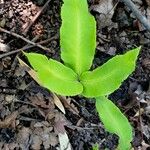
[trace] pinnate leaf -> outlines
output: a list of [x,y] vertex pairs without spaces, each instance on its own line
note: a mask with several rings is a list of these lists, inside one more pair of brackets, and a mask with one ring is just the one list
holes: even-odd
[[96,22],[94,18],[88,11],[88,9],[87,0],[63,0],[64,3],[61,9],[61,15],[62,23],[60,31],[60,37],[61,53],[61,57],[65,64],[66,65],[71,68],[77,73],[80,74],[84,71],[87,71],[91,67],[95,52],[96,42]]
[[132,128],[126,117],[123,115],[117,106],[112,103],[114,102],[112,102],[105,97],[103,96],[104,97],[100,97],[96,98],[96,108],[100,118],[103,123],[106,130],[112,133],[114,133],[118,135],[119,137],[119,144],[118,149],[121,150],[130,150],[131,145],[130,143],[132,140]]
[[128,52],[123,55],[118,55],[114,57],[107,62],[103,65],[99,67],[92,71],[88,71],[83,73],[80,78],[82,84],[84,88],[82,94],[86,97],[96,97],[100,96],[107,95],[113,92],[117,89],[118,89],[121,84],[128,76],[130,74],[134,71],[136,63],[136,60],[139,53],[140,47],[139,48],[135,48],[135,49]]
[[65,96],[71,96],[79,94],[82,92],[83,88],[80,82],[77,81],[77,74],[71,69],[65,66],[59,62],[55,60],[51,59],[49,59],[44,55],[33,53],[25,53],[31,65],[37,73],[37,75],[43,87],[44,87],[52,91]]

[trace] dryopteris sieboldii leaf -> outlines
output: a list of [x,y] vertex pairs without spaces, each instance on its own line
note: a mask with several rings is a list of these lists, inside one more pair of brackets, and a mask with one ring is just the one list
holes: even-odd
[[66,65],[71,68],[77,73],[80,75],[83,71],[87,71],[91,67],[95,52],[96,42],[96,22],[94,18],[88,11],[88,9],[87,0],[63,0],[64,3],[61,9],[61,14],[62,24],[60,30],[60,39],[61,53],[61,57],[65,64]]
[[82,94],[86,97],[96,97],[110,94],[116,90],[117,89],[118,89],[121,84],[135,69],[136,64],[136,60],[140,50],[140,46],[139,48],[135,48],[135,49],[128,52],[123,55],[118,55],[114,57],[101,66],[92,71],[88,71],[83,73],[80,78],[82,84],[84,88]]
[[132,128],[127,119],[119,109],[118,107],[114,105],[112,101],[108,100],[105,96],[101,96],[101,97],[96,98],[96,108],[100,118],[103,123],[106,130],[112,133],[114,133],[118,135],[119,137],[119,141],[118,150],[130,150],[131,146],[130,142],[132,141],[132,136],[133,138],[132,132]]
[[[105,64],[99,67],[91,72],[87,70],[89,70],[94,56],[96,43],[96,23],[94,17],[89,14],[88,9],[87,0],[63,0],[64,3],[61,9],[61,14],[62,24],[60,32],[61,57],[64,62],[66,66],[52,59],[48,60],[46,56],[38,54],[32,53],[26,54],[27,57],[32,66],[37,72],[37,76],[41,81],[42,85],[52,91],[62,95],[69,96],[77,95],[82,93],[85,97],[96,97],[101,95],[103,96],[111,93],[115,90],[120,86],[122,81],[126,79],[129,74],[135,69],[135,64],[140,47],[134,50],[123,55],[117,56],[110,60]],[[124,116],[115,105],[113,105],[111,101],[106,100],[105,96],[100,98],[96,98],[96,104],[97,110],[108,131],[118,134],[120,138],[120,142],[119,146],[120,150],[128,150],[126,146],[122,146],[126,141],[129,146],[132,138],[132,133],[131,129],[128,124],[127,120]],[[110,117],[115,122],[110,129],[108,125]],[[127,134],[123,137],[124,130],[127,130]],[[116,129],[116,126],[120,128],[119,133]],[[118,115],[120,119],[116,119],[116,115]],[[124,129],[119,127],[123,125]],[[123,121],[126,121],[125,126]],[[109,113],[109,119],[107,113]],[[80,82],[78,81],[80,78]]]
[[82,92],[83,88],[80,82],[77,81],[77,74],[71,69],[65,66],[59,62],[55,60],[51,59],[47,60],[49,59],[45,56],[40,54],[32,53],[25,53],[30,63],[36,72],[42,85],[43,86],[48,89],[61,95],[67,96],[71,96],[79,94]]

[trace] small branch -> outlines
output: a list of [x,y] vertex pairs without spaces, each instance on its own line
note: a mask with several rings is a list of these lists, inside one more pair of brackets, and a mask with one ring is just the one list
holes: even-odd
[[54,51],[50,50],[50,49],[43,46],[37,43],[35,43],[27,39],[20,35],[13,32],[7,30],[0,27],[0,31],[11,35],[17,38],[19,38],[26,42],[30,44],[38,47],[42,49],[51,53],[54,53]]
[[[27,43],[27,45],[19,49],[5,53],[0,55],[0,59],[8,56],[12,55],[21,51],[24,51],[31,48],[35,47],[35,45],[28,45]],[[38,44],[44,44],[49,42],[53,40],[58,38],[58,34],[56,34],[56,35],[50,38],[37,43]]]
[[150,23],[146,18],[146,17],[141,14],[141,13],[135,5],[131,0],[120,0],[125,3],[124,4],[128,7],[129,7],[129,10],[130,8],[133,13],[143,25],[149,32],[150,30]]
[[30,46],[26,47],[28,46],[22,47],[24,48],[19,49],[6,53],[0,55],[0,59],[11,55],[19,52],[22,51],[26,50],[35,46],[31,45]]
[[45,4],[38,12],[31,21],[32,22],[29,22],[27,27],[24,29],[23,33],[25,36],[30,28],[38,18],[47,6],[51,0],[48,0]]

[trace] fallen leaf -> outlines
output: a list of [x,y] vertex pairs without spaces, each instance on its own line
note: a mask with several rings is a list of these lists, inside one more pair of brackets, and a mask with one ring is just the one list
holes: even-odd
[[56,94],[52,93],[53,99],[56,106],[65,114],[66,113],[63,105],[62,104],[62,103],[59,98]]
[[34,105],[38,106],[42,108],[49,108],[49,106],[46,102],[44,97],[42,93],[38,92],[40,93],[38,93],[35,95],[29,97],[29,99],[32,103]]
[[146,142],[142,141],[142,145],[141,148],[142,150],[146,150],[150,149],[150,145],[145,143]]
[[35,128],[46,127],[50,126],[48,125],[50,124],[46,121],[41,121],[43,122],[38,122],[33,125]]
[[32,140],[31,147],[33,150],[40,150],[42,142],[41,138],[39,138],[41,137],[37,135],[33,135],[31,136]]
[[18,78],[19,76],[24,77],[25,76],[27,68],[19,64],[19,65],[15,70],[15,74]]
[[58,139],[56,134],[54,133],[50,133],[49,136],[49,144],[54,147],[55,146],[58,144]]
[[33,142],[31,144],[32,149],[36,150],[40,150],[41,145],[43,145],[45,149],[49,149],[52,146],[56,146],[58,143],[58,139],[57,134],[53,132],[53,128],[54,127],[50,126],[50,123],[46,121],[41,121],[43,122],[38,122],[33,125],[33,129],[34,127],[31,138]]
[[8,143],[4,143],[3,148],[0,150],[10,150],[19,149],[19,147],[17,143],[14,142],[10,143],[6,144]]
[[40,82],[35,71],[32,69],[24,62],[18,57],[18,60],[22,67],[24,67],[31,77],[39,84],[40,84]]
[[69,141],[68,135],[65,133],[67,132],[63,133],[64,134],[60,133],[58,134],[60,146],[60,150],[72,150],[71,145]]
[[63,96],[59,96],[59,97],[61,101],[64,105],[65,109],[66,108],[74,114],[78,115],[79,117],[79,112],[77,108],[78,107],[74,107],[76,106],[72,103],[71,104],[71,100],[69,97],[67,100],[67,98]]
[[53,112],[53,111],[55,107],[51,99],[50,98],[47,100],[46,101],[43,95],[44,94],[39,93],[35,94],[37,95],[31,96],[29,98],[33,105],[35,105],[38,109],[42,116],[47,118],[48,114]]
[[64,134],[62,133],[65,133],[65,129],[64,126],[68,124],[67,120],[66,119],[62,114],[58,112],[58,113],[55,114],[55,120],[54,127],[56,134],[60,133]]
[[147,139],[150,139],[150,129],[148,125],[141,124],[143,134],[145,135]]
[[9,115],[2,121],[0,121],[0,128],[7,128],[14,125],[14,123],[19,113],[17,112],[19,111],[15,111],[13,112]]
[[115,7],[112,0],[100,0],[99,3],[100,4],[94,5],[93,5],[91,9],[94,11],[98,12],[100,14],[98,19],[100,22],[100,27],[102,27],[111,26],[113,22],[111,21],[113,20],[111,20],[114,13],[114,9]]
[[22,150],[26,150],[29,149],[30,144],[29,140],[30,142],[30,134],[32,133],[30,129],[25,127],[23,127],[20,131],[19,129],[19,133],[17,135],[17,142]]
[[44,132],[41,136],[43,140],[43,144],[45,148],[46,149],[47,149],[51,146],[56,146],[58,143],[58,138],[55,136],[58,136],[54,133],[52,133],[46,132],[48,133]]
[[112,16],[114,12],[113,8],[114,8],[112,0],[100,0],[99,3],[99,4],[92,6],[94,11],[99,12],[97,13],[108,15],[106,14],[111,14],[111,16]]
[[67,136],[66,131],[64,127],[64,126],[68,124],[68,123],[64,116],[59,113],[57,113],[55,117],[55,122],[54,127],[56,134],[58,134],[59,141],[60,145],[60,150],[69,150],[73,149],[71,147],[71,145],[69,141],[68,134]]

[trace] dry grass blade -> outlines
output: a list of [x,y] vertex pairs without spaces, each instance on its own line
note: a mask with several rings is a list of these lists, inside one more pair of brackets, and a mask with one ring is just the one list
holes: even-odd
[[58,96],[56,94],[52,93],[53,99],[56,106],[65,114],[66,114],[64,107]]

